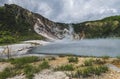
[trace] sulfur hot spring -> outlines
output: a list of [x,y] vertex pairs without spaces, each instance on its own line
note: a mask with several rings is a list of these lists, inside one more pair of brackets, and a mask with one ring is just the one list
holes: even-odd
[[73,30],[70,25],[71,30],[70,28],[69,31],[69,35],[65,34],[66,38],[65,38],[62,40],[57,40],[47,45],[34,47],[34,48],[29,51],[29,53],[34,54],[51,54],[55,55],[53,54],[58,55],[56,54],[60,55],[59,54],[65,55],[64,54],[72,55],[85,56],[98,56],[96,57],[102,56],[106,56],[115,57],[119,55],[120,55],[120,39],[118,38],[110,38],[102,39],[104,38],[96,39],[89,39],[75,40],[71,39],[71,35],[73,32]]

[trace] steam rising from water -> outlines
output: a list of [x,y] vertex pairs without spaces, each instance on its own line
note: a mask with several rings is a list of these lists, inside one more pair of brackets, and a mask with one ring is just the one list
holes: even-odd
[[[74,40],[73,34],[77,35],[74,32],[72,25],[69,25],[69,29],[65,28],[64,30],[60,30],[60,32],[64,33],[61,35],[65,38],[61,40],[58,40],[48,45],[43,46],[39,46],[31,50],[31,53],[40,54],[70,54],[77,55],[92,56],[102,56],[107,55],[113,57],[120,55],[120,39],[90,39],[78,40]],[[59,30],[55,31],[57,32],[58,31],[59,33]],[[77,36],[79,36],[78,34]]]
[[39,53],[46,54],[70,54],[77,55],[92,56],[103,56],[105,55],[113,57],[120,55],[120,39],[83,39],[85,40],[75,41],[65,41],[55,42],[45,46],[39,46],[35,48],[32,51],[31,49],[31,53],[37,53],[41,54]]
[[65,28],[64,31],[64,38],[60,41],[64,41],[73,40],[73,35],[74,31],[72,25],[73,24],[69,24],[69,30]]

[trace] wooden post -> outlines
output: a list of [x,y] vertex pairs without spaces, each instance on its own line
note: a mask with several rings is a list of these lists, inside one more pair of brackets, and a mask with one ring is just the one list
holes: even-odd
[[6,53],[9,60],[10,57],[10,50],[7,44],[6,51]]

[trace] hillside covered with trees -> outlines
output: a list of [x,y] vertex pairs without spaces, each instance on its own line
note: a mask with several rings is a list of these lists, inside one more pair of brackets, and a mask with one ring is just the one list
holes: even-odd
[[108,17],[101,20],[91,21],[81,23],[75,24],[73,24],[75,32],[78,33],[82,31],[84,31],[84,32],[86,36],[86,38],[99,38],[114,37],[120,37],[120,16],[110,16],[112,17]]
[[15,5],[14,4],[10,6],[6,4],[5,6],[0,7],[0,43],[12,43],[17,42],[22,40],[37,39],[43,39],[43,37],[39,35],[38,35],[34,32],[33,27],[34,21],[32,13],[30,15],[30,12],[22,8]]
[[[14,4],[9,4],[11,5],[5,4],[5,5],[0,7],[0,44],[9,43],[13,43],[26,40],[44,39],[46,39],[42,36],[37,34],[34,29],[34,26],[38,19],[38,18],[40,19],[42,23],[38,25],[41,27],[45,27],[43,29],[48,32],[48,34],[54,35],[56,33],[52,31],[53,29],[57,27],[64,29],[64,28],[68,28],[69,24],[61,23],[59,23],[53,22],[42,16],[38,14],[30,12],[30,11]],[[108,17],[101,20],[91,21],[89,21],[81,23],[74,24],[74,22],[72,25],[76,34],[84,33],[85,34],[85,38],[99,38],[116,37],[120,37],[120,16],[110,16],[112,17]]]

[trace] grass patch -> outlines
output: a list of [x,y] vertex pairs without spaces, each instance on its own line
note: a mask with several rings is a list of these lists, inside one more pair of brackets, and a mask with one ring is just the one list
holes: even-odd
[[39,69],[31,65],[29,65],[27,64],[24,68],[24,72],[26,76],[26,78],[31,79],[33,79],[35,73],[39,72]]
[[84,61],[84,66],[92,66],[94,61],[93,59],[89,59]]
[[90,67],[85,67],[87,68],[77,70],[73,75],[72,73],[72,77],[76,78],[85,77],[89,77],[95,75],[99,76],[100,75],[103,73],[107,72],[108,71],[108,67],[106,66],[96,66],[98,67],[88,66]]
[[110,58],[110,56],[106,56],[108,55],[100,57],[104,60],[106,60]]
[[30,56],[32,57],[27,57],[15,58],[16,59],[13,58],[9,59],[9,61],[12,65],[13,64],[18,67],[24,66],[25,64],[39,61],[39,58],[35,56]]
[[[13,66],[13,68],[10,68],[6,69],[2,72],[0,72],[0,79],[5,79],[9,77],[14,77],[12,76],[18,75],[24,73],[24,75],[25,75],[27,79],[33,79],[34,75],[35,74],[43,70],[44,69],[48,69],[53,67],[50,67],[49,62],[52,62],[49,60],[58,60],[54,57],[46,58],[45,59],[41,59],[38,57],[34,56],[31,56],[29,57],[14,58],[8,59],[0,59],[1,62],[10,62]],[[78,61],[78,57],[71,56],[67,56],[68,59],[67,59],[69,63],[70,63],[72,64],[68,64],[62,65],[61,63],[61,66],[56,66],[58,67],[53,68],[53,70],[58,71],[63,71],[71,77],[77,78],[84,77],[89,77],[95,75],[99,76],[100,75],[103,73],[107,72],[108,70],[108,68],[102,64],[106,64],[105,63],[103,59],[98,59],[90,58],[85,60],[82,65],[80,64],[82,66],[78,66],[80,65],[75,63],[78,63],[79,59]],[[36,62],[35,67],[33,63]],[[72,74],[69,73],[73,72],[72,73]],[[117,58],[116,60],[118,60]]]
[[33,79],[35,73],[37,73],[44,69],[46,69],[50,68],[50,66],[48,62],[47,61],[43,61],[38,67],[33,66],[28,64],[24,66],[24,72],[26,76],[26,78],[31,79]]
[[120,67],[120,60],[116,59],[114,59],[111,63],[119,67]]
[[40,71],[41,70],[45,69],[50,68],[50,66],[48,62],[47,61],[43,61],[39,66]]
[[13,63],[13,68],[7,68],[2,72],[0,72],[0,79],[5,79],[9,77],[9,78],[12,77],[17,76],[15,75],[20,74],[24,73],[25,74],[27,79],[33,79],[35,73],[37,73],[42,70],[45,69],[50,68],[50,66],[48,62],[47,61],[43,61],[40,65],[35,66],[34,67],[31,63],[39,61],[41,61],[38,57],[34,56],[30,56],[32,57],[28,57],[16,58],[15,59],[13,58],[5,60],[1,60],[4,61],[6,61],[11,63],[12,65]]
[[78,63],[78,57],[72,57],[74,56],[70,57],[69,56],[68,61],[70,63]]
[[59,66],[53,70],[57,71],[73,71],[74,69],[74,68],[72,64],[68,64],[66,65]]
[[0,79],[5,79],[9,77],[13,77],[17,75],[18,74],[15,69],[11,67],[12,68],[6,68],[1,72],[0,73]]
[[120,56],[116,56],[117,59],[114,59],[111,63],[119,67],[120,67]]
[[105,64],[105,62],[100,59],[96,59],[95,61],[94,59],[94,64],[101,65]]
[[116,56],[117,59],[120,60],[120,56]]
[[49,58],[47,59],[49,60],[56,60],[56,57],[51,57]]
[[7,59],[0,58],[0,62],[7,62]]

